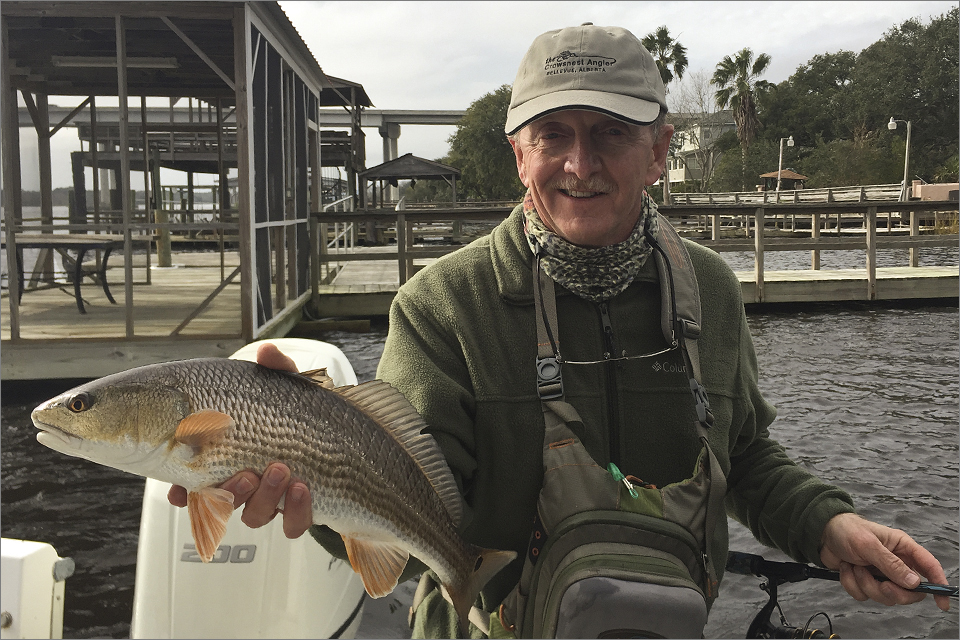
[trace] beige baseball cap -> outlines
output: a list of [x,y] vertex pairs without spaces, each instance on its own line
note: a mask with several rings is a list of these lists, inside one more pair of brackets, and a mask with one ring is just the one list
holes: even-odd
[[630,123],[645,124],[655,121],[662,109],[666,109],[665,89],[654,58],[631,32],[619,27],[603,27],[585,23],[580,26],[549,31],[537,37],[522,60],[514,83],[504,131],[510,136],[530,122],[548,113],[564,109],[583,109],[603,112]]

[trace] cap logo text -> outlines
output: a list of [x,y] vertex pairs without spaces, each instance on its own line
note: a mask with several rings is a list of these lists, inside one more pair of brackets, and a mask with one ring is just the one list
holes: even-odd
[[603,56],[581,55],[565,50],[557,55],[547,58],[544,63],[544,70],[547,76],[568,73],[595,72],[606,72],[606,68],[616,64],[617,59]]

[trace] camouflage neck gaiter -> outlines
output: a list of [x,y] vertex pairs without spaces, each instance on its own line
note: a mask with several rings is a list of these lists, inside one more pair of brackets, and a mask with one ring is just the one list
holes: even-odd
[[525,217],[524,231],[529,245],[534,254],[540,256],[543,270],[556,282],[578,296],[597,303],[613,298],[629,286],[652,251],[645,235],[647,231],[657,238],[657,206],[644,191],[641,202],[641,214],[636,225],[628,238],[618,244],[595,248],[580,247],[567,241],[547,228],[540,219],[534,205],[532,197],[528,190],[523,203],[523,210]]

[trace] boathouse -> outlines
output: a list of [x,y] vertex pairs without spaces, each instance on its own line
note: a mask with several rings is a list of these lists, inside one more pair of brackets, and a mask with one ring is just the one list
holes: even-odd
[[[4,271],[7,279],[2,308],[3,379],[94,377],[146,363],[183,357],[222,356],[255,339],[283,335],[300,319],[301,307],[310,296],[310,212],[322,210],[321,167],[332,163],[345,169],[348,192],[356,196],[364,163],[361,110],[372,105],[361,85],[326,75],[277,2],[2,2],[2,155]],[[66,125],[77,127],[82,151],[73,154],[73,193],[69,217],[55,214],[52,197],[51,138]],[[334,106],[349,114],[349,132],[321,132],[321,108]],[[21,172],[39,172],[41,202],[37,212],[23,205]],[[24,166],[20,153],[20,134],[35,136],[39,167]],[[181,171],[188,184],[175,189],[161,183],[161,168]],[[53,101],[78,105],[57,122],[50,119]],[[33,130],[19,127],[18,102],[29,110]],[[193,183],[203,174],[213,174],[212,187]]]

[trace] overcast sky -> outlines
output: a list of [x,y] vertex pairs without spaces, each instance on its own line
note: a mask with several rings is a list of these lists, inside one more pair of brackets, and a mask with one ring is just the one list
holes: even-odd
[[[880,39],[887,30],[915,17],[926,23],[956,6],[956,2],[938,1],[905,2],[595,2],[351,2],[339,0],[331,2],[285,1],[280,4],[326,73],[362,84],[377,109],[465,110],[474,100],[513,80],[520,60],[534,38],[545,31],[590,21],[597,25],[626,27],[641,38],[663,24],[687,49],[689,74],[700,70],[710,75],[724,55],[733,55],[746,46],[773,59],[764,79],[778,84],[815,55],[846,50],[858,52]],[[403,126],[397,151],[436,160],[445,155],[454,126]],[[79,148],[75,128],[63,128],[53,139],[53,187],[71,186],[69,152]],[[36,142],[28,135],[21,136],[24,189],[38,189]],[[367,130],[367,167],[382,162],[382,140],[375,130]]]
[[[466,109],[472,101],[504,84],[512,84],[522,56],[536,36],[548,30],[589,22],[599,25],[625,27],[641,38],[663,24],[686,47],[690,73],[701,69],[711,75],[719,60],[746,47],[771,56],[771,64],[762,79],[775,83],[785,80],[815,55],[846,50],[858,53],[881,38],[886,31],[912,17],[926,23],[957,5],[947,1],[898,2],[658,2],[325,2],[285,1],[280,4],[326,73],[362,84],[377,109]],[[435,126],[403,126],[397,151],[436,160],[448,151],[446,140],[455,128]],[[382,141],[374,129],[367,131],[367,166],[382,162]]]

